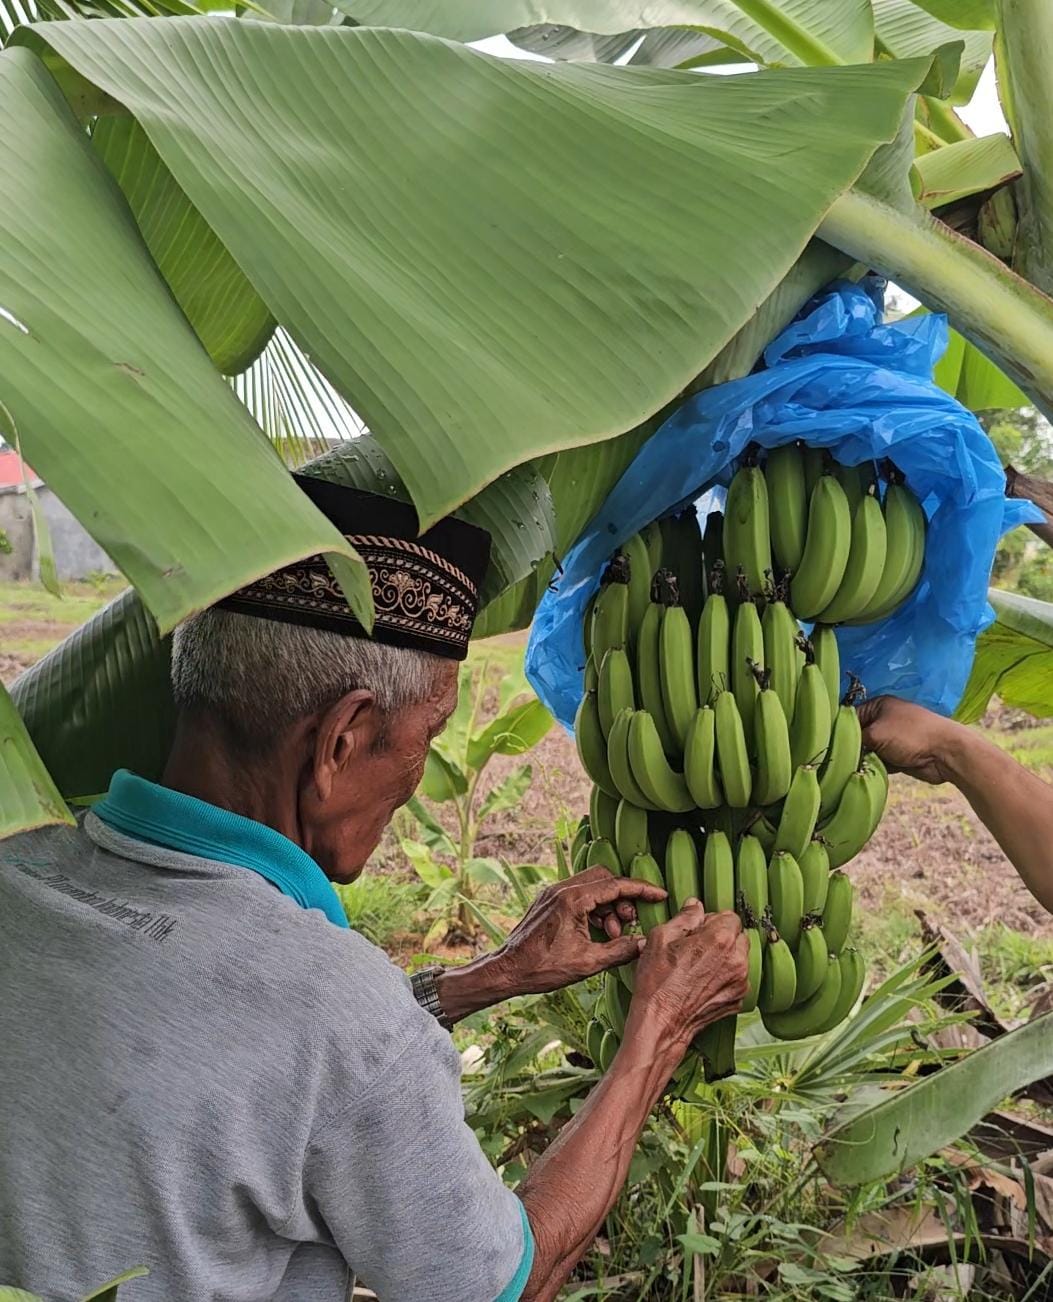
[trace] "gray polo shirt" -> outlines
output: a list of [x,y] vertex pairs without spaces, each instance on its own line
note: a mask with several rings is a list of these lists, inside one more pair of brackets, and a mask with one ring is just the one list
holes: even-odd
[[[386,1302],[515,1302],[529,1275],[533,1246],[521,1203],[493,1171],[463,1117],[457,1055],[449,1037],[413,999],[407,980],[379,949],[246,867],[241,845],[230,841],[233,862],[150,843],[90,813],[77,828],[49,828],[0,842],[0,1280],[67,1302],[131,1265],[146,1264],[151,1274],[122,1288],[121,1302],[260,1302],[264,1299],[343,1302],[353,1271]],[[259,853],[280,859],[268,828]],[[255,823],[239,830],[252,850]]]

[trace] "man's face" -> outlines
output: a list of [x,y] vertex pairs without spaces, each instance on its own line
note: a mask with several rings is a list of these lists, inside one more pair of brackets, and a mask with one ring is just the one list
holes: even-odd
[[430,743],[444,728],[457,703],[458,663],[448,660],[436,674],[434,690],[426,700],[394,712],[382,720],[373,706],[354,721],[357,737],[349,760],[335,770],[331,789],[326,798],[315,802],[310,814],[310,852],[331,879],[346,884],[359,876],[396,809],[408,802],[421,781]]

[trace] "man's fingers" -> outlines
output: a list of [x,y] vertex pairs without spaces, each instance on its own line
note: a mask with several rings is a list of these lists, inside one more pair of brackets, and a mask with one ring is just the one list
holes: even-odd
[[634,906],[631,902],[622,900],[616,903],[615,908],[618,917],[624,922],[630,923],[636,920],[636,911]]
[[642,937],[623,936],[594,946],[598,957],[602,961],[603,969],[608,969],[621,966],[626,963],[634,961],[638,956],[644,945],[644,941]]
[[627,878],[609,875],[607,880],[586,881],[587,874],[582,874],[572,880],[579,884],[582,902],[590,912],[599,905],[612,903],[619,900],[639,899],[656,902],[667,898],[667,891],[641,879]]

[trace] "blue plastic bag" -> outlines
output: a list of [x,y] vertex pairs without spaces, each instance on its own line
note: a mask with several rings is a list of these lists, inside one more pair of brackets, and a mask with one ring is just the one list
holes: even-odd
[[889,692],[950,715],[959,701],[971,667],[976,636],[994,618],[986,592],[997,542],[1006,530],[1044,518],[1030,502],[1005,498],[1005,476],[992,444],[973,415],[932,381],[932,368],[947,346],[946,318],[933,313],[883,325],[883,283],[873,278],[861,284],[837,283],[813,301],[765,350],[763,370],[691,397],[646,443],[565,559],[558,585],[543,598],[536,615],[526,655],[526,673],[541,700],[569,729],[583,691],[583,613],[610,553],[646,524],[694,502],[701,517],[719,506],[740,454],[751,442],[770,448],[797,439],[830,449],[836,460],[850,465],[891,457],[922,504],[929,522],[924,572],[915,592],[897,612],[874,625],[837,630],[843,669],[858,675],[871,695]]

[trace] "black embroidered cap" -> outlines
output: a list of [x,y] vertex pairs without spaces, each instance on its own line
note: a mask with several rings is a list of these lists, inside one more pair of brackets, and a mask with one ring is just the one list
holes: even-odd
[[[335,525],[362,556],[371,576],[375,613],[374,640],[391,645],[420,649],[446,658],[464,660],[490,554],[491,536],[484,530],[457,519],[446,518],[418,537],[416,512],[410,504],[306,475],[294,475],[295,482]],[[326,629],[350,636],[369,636],[354,616],[323,558],[318,554],[264,576],[217,603],[219,607],[243,614]]]

